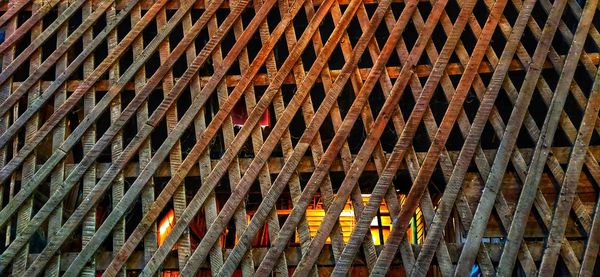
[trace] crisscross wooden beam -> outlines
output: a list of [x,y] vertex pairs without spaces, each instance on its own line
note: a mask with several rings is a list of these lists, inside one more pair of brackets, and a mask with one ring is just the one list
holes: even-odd
[[492,207],[499,189],[498,181],[505,170],[509,160],[509,156],[513,149],[517,138],[519,127],[522,123],[531,100],[534,88],[541,73],[540,63],[546,58],[552,39],[556,30],[566,3],[560,0],[555,2],[537,47],[523,83],[520,90],[519,95],[512,112],[500,145],[498,149],[500,154],[496,156],[482,196],[474,217],[476,220],[470,229],[456,271],[456,275],[466,274],[474,262],[474,256],[481,240],[486,222],[490,215]]
[[0,222],[1,232],[0,270],[3,274],[59,276],[195,275],[289,276],[354,275],[462,276],[475,269],[483,275],[596,275],[599,229],[598,188],[600,169],[598,162],[600,34],[594,20],[600,8],[596,0],[293,0],[136,0],[114,1],[80,0],[17,0],[0,4],[0,56]]

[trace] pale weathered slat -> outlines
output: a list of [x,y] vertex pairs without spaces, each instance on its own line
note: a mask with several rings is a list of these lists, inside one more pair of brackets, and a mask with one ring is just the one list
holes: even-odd
[[[59,205],[51,216],[48,222],[48,228],[50,231],[48,234],[48,239],[52,240],[54,236],[54,231],[61,227],[63,216],[63,205]],[[52,174],[50,180],[50,191],[58,188],[64,179],[65,175],[65,164],[64,162],[59,165]],[[63,120],[55,130],[52,136],[52,150],[58,148],[65,138],[66,132],[66,120]],[[59,276],[60,270],[61,255],[59,254],[54,257],[46,269],[45,276]],[[64,84],[56,94],[54,100],[54,107],[57,108],[65,102],[67,94],[66,87]],[[57,63],[55,77],[59,76],[61,72],[65,70],[68,65],[68,56],[63,56]],[[68,33],[68,29],[66,25],[57,31],[57,47],[59,47],[62,42],[67,39]],[[67,3],[59,3],[58,11],[61,13],[67,8]]]
[[519,94],[499,147],[498,154],[495,159],[482,196],[474,217],[475,220],[469,231],[461,257],[456,270],[457,275],[465,274],[471,267],[474,261],[474,255],[478,249],[479,245],[485,225],[490,216],[492,207],[495,201],[497,192],[499,188],[498,183],[498,178],[502,176],[508,163],[510,155],[514,147],[520,127],[522,123],[531,99],[535,85],[541,73],[540,65],[546,57],[551,44],[551,40],[555,32],[562,13],[567,2],[559,0],[555,3],[535,52]]
[[[564,232],[571,208],[587,150],[587,146],[594,130],[593,128],[586,128],[586,126],[594,126],[598,113],[598,103],[600,95],[597,91],[592,91],[580,127],[571,157],[555,208],[546,246],[540,268],[540,275],[554,275],[559,252],[564,238]],[[581,19],[578,25],[553,97],[539,140],[538,140],[528,175],[532,180],[531,186],[538,186],[544,162],[548,152],[542,149],[551,144],[559,122],[559,118],[569,92],[568,88],[572,82],[577,64],[591,25],[598,1],[592,0],[586,2]],[[526,181],[518,206],[523,201],[526,209],[532,205],[524,200],[529,200],[527,186],[529,185]]]
[[[468,274],[475,262],[483,275],[546,274],[595,275],[599,236],[598,186],[600,182],[598,101],[600,34],[592,19],[600,9],[596,0],[340,0],[156,0],[101,1],[97,0],[14,1],[0,3],[2,69],[0,76],[0,218],[5,248],[0,253],[0,273],[20,275],[110,276],[178,274],[245,275],[370,275],[447,276]],[[157,222],[173,205],[176,222],[159,248]],[[325,208],[320,223],[303,213],[312,205]],[[241,100],[249,117],[238,127],[233,122]],[[265,110],[273,111],[269,127],[256,126]],[[418,243],[412,240],[407,228],[420,234]],[[382,219],[392,225],[379,229]],[[409,224],[418,215],[421,225]],[[256,239],[270,246],[254,246]]]
[[[17,212],[16,233],[22,232],[29,222],[33,213],[33,198],[29,197],[19,208]],[[17,255],[17,258],[12,266],[12,274],[16,276],[23,274],[28,265],[29,245],[25,245]],[[32,178],[35,173],[37,158],[37,154],[34,152],[27,157],[23,163],[22,170],[22,178],[23,182],[27,182]],[[37,131],[40,120],[40,116],[36,112],[27,123],[25,127],[25,141],[28,142]],[[42,54],[41,49],[37,49],[30,54],[30,58],[29,69],[32,71],[39,67],[42,61]],[[36,83],[29,90],[26,97],[28,106],[40,95],[40,84]],[[31,37],[32,41],[42,33],[43,26],[43,22],[37,22],[31,29]],[[44,8],[38,3],[33,3],[31,7],[35,10]],[[14,106],[14,112],[18,114],[19,108]]]

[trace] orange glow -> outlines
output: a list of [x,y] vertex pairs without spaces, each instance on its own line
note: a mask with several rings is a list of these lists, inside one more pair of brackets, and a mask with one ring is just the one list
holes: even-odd
[[[371,234],[375,245],[382,245],[388,237],[392,228],[392,222],[386,201],[383,201],[380,206],[378,215],[372,220],[370,228]],[[352,232],[356,225],[356,220],[354,216],[354,211],[352,203],[349,199],[344,209],[341,213],[338,218],[344,242],[348,242]],[[325,215],[325,211],[320,199],[308,207],[305,214],[311,235],[311,237],[314,237],[322,222]],[[415,213],[416,225],[416,236],[411,224],[406,233],[407,237],[412,242],[422,243],[423,230],[424,228],[421,210],[418,207]],[[365,205],[369,202],[370,194],[362,194],[362,200]],[[405,195],[399,195],[400,204],[404,201]],[[279,214],[290,214],[283,211],[278,211]],[[300,241],[297,233],[296,241]],[[327,243],[330,243],[330,238],[327,238]]]
[[158,241],[158,245],[161,246],[171,231],[175,223],[174,211],[172,209],[167,212],[167,213],[161,220],[158,226],[158,235],[157,237]]

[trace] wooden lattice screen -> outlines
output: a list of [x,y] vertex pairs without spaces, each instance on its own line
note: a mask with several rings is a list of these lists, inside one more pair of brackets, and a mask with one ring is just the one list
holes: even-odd
[[597,205],[600,180],[600,69],[600,7],[595,0],[93,0],[1,0],[0,49],[2,68],[0,75],[0,274],[16,276],[215,275],[356,275],[467,276],[471,271],[486,275],[600,275],[597,259],[600,245],[600,212]]

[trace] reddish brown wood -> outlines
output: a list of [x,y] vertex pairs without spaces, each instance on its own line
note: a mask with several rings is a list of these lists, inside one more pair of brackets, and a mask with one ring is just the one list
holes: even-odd
[[[599,121],[600,35],[595,19],[599,11],[597,0],[251,0],[122,0],[116,1],[78,0],[16,1],[0,2],[0,26],[5,33],[0,46],[0,194],[1,274],[68,276],[181,274],[308,276],[357,274],[425,276],[461,276],[470,272],[476,262],[483,275],[595,275],[599,232],[598,185],[600,181]],[[157,238],[167,227],[157,225],[171,209],[175,221],[164,241]]]

